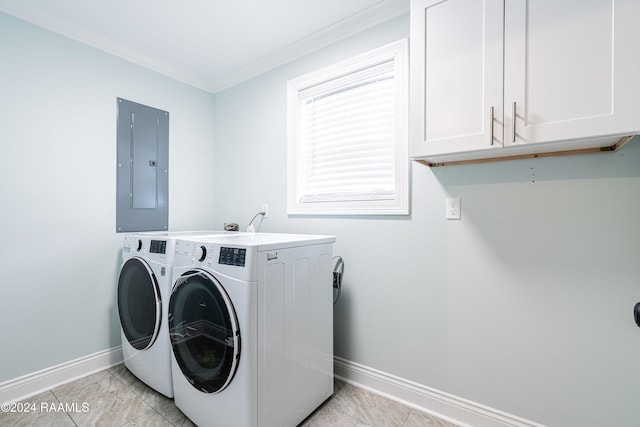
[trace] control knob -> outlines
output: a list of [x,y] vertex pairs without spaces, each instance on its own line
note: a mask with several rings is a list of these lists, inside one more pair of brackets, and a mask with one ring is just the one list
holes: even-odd
[[200,247],[201,255],[198,260],[199,261],[201,262],[205,260],[207,255],[207,251],[205,246],[203,245],[201,246]]

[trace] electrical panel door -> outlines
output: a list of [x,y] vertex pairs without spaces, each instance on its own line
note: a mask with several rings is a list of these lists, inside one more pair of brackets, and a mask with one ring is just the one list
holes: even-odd
[[117,129],[117,191],[116,232],[151,231],[163,231],[168,229],[168,167],[169,113],[158,109],[118,98],[117,103],[118,110]]

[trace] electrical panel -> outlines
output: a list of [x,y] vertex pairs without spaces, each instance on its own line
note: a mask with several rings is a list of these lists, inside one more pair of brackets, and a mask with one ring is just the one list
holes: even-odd
[[164,111],[130,101],[118,97],[117,102],[117,175],[116,232],[159,231],[168,231],[168,153],[169,131],[169,113]]

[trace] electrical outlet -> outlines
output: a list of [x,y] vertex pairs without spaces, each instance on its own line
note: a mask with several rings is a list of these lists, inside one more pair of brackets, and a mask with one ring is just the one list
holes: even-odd
[[446,220],[457,220],[461,219],[460,198],[446,198],[445,205],[446,203]]
[[264,212],[264,217],[265,219],[269,217],[269,207],[268,203],[262,203],[261,211]]

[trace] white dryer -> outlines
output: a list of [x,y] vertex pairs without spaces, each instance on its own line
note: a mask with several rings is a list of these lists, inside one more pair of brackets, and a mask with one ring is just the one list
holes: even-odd
[[169,329],[172,352],[171,357],[175,405],[198,426],[282,427],[296,426],[333,393],[332,245],[336,237],[257,233],[251,234],[177,241],[173,275],[174,281],[169,307]]
[[122,264],[118,280],[117,297],[117,304],[121,328],[123,358],[125,365],[133,374],[152,388],[168,397],[173,397],[170,356],[171,351],[168,334],[167,320],[168,304],[172,282],[172,273],[175,239],[179,237],[218,235],[225,232],[213,231],[187,231],[185,232],[148,232],[125,235],[122,253]]

